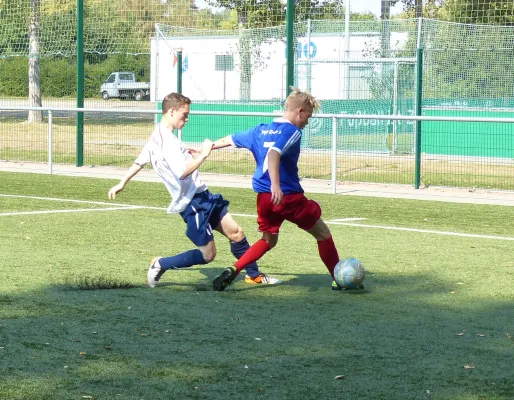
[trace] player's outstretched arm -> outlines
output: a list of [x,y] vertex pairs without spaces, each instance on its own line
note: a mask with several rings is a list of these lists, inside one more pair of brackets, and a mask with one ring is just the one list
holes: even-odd
[[216,140],[213,145],[213,150],[218,149],[219,149],[234,145],[233,144],[232,139],[232,135],[230,135],[223,138]]
[[196,170],[197,170],[209,155],[211,151],[213,146],[213,142],[206,138],[202,144],[202,148],[198,150],[194,150],[190,149],[189,151],[193,156],[193,160],[189,162],[186,166],[184,171],[180,177],[181,180],[186,178],[192,174]]
[[[225,138],[219,139],[214,142],[213,143],[211,150],[213,150],[231,146],[232,144],[231,136],[226,136]],[[188,152],[196,159],[202,152],[202,148],[188,148]]]
[[129,169],[126,174],[121,180],[120,183],[119,183],[111,188],[108,193],[108,198],[112,200],[114,200],[117,194],[124,189],[125,185],[144,167],[142,165],[136,164],[134,163]]

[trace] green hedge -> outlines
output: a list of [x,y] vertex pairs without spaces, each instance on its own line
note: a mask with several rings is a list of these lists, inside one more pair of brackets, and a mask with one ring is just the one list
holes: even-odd
[[27,59],[19,57],[21,58],[3,59],[0,60],[0,95],[7,96],[25,97],[28,96],[28,63]]
[[[112,71],[134,71],[139,81],[150,81],[150,55],[135,56],[127,55],[99,56],[87,54],[85,66],[85,98],[99,97],[99,90],[101,85]],[[76,93],[76,68],[75,59],[67,58],[40,59],[41,88],[43,97],[74,97]],[[0,59],[0,96],[28,97],[28,59],[24,57]]]

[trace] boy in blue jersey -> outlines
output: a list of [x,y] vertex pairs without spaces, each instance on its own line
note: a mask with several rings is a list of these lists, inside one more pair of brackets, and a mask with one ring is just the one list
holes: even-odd
[[252,179],[253,188],[257,194],[257,220],[262,237],[234,264],[235,268],[227,268],[213,281],[214,290],[221,291],[228,287],[245,266],[259,259],[277,244],[280,226],[286,219],[311,234],[317,241],[320,257],[332,277],[332,290],[342,290],[334,280],[333,272],[339,258],[330,230],[321,217],[321,208],[315,201],[307,199],[301,186],[298,171],[298,161],[300,153],[302,130],[307,124],[314,110],[319,110],[319,102],[308,93],[294,88],[286,100],[283,116],[267,124],[262,124],[245,131],[214,141],[213,149],[223,148],[231,145],[237,148],[246,148],[253,153],[256,164],[256,169]]
[[[151,288],[155,287],[164,273],[168,270],[210,263],[216,256],[216,247],[214,242],[213,229],[229,238],[231,251],[236,258],[241,257],[250,247],[243,231],[228,211],[229,202],[219,194],[212,194],[198,174],[198,169],[209,155],[213,144],[210,140],[205,140],[200,150],[189,149],[173,134],[174,130],[183,128],[188,121],[191,99],[178,93],[171,93],[165,97],[162,103],[162,120],[155,128],[146,145],[121,181],[107,192],[109,199],[113,199],[142,168],[149,162],[168,190],[172,199],[167,213],[179,213],[186,225],[186,235],[198,248],[175,255],[166,257],[156,257],[151,260],[147,275],[147,283]],[[267,284],[278,284],[280,280],[261,274],[256,263],[251,263],[246,266],[247,273],[255,282]]]

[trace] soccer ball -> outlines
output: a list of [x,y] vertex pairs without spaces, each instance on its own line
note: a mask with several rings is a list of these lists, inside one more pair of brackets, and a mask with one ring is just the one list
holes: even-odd
[[336,281],[338,285],[346,289],[363,289],[364,287],[362,283],[365,277],[365,270],[363,265],[361,261],[355,258],[346,258],[339,261],[336,265],[334,271],[334,276]]

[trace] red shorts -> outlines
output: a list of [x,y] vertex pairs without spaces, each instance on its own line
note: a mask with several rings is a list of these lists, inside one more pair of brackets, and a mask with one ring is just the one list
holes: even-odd
[[314,226],[321,216],[321,208],[317,202],[307,199],[303,193],[285,194],[280,205],[274,205],[271,200],[271,193],[259,193],[257,197],[257,220],[260,232],[266,232],[274,234],[278,234],[280,227],[285,220],[289,221],[295,224],[300,228],[304,230],[309,230]]

